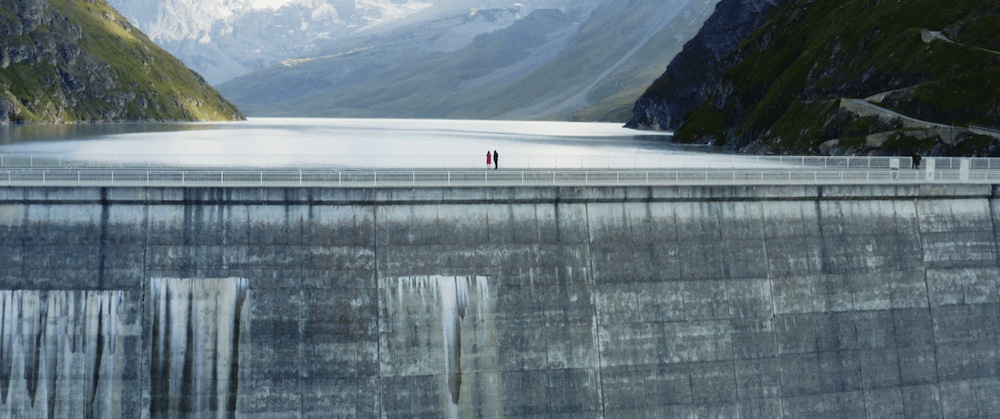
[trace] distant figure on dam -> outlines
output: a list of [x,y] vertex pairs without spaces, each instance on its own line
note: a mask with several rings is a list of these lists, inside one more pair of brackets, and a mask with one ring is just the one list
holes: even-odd
[[495,149],[493,152],[493,156],[494,170],[497,170],[498,168],[498,162],[499,158],[498,153]]
[[919,169],[920,167],[921,160],[921,156],[918,154],[914,154],[912,157],[912,168],[915,169]]
[[490,151],[487,151],[486,156],[486,160],[487,168],[489,168],[492,164],[492,155]]

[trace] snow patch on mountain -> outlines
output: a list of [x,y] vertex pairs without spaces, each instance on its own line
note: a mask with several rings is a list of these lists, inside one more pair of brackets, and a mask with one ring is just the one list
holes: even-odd
[[[476,36],[508,27],[538,8],[561,9],[579,8],[595,0],[260,0],[108,0],[112,5],[154,41],[176,56],[215,85],[254,71],[290,60],[307,59],[309,54],[337,44],[379,37],[407,36],[417,30],[427,33],[435,32],[427,44],[413,46],[425,51],[452,52],[468,46]],[[415,25],[423,25],[427,28],[413,29]]]
[[363,30],[401,19],[431,7],[435,3],[429,0],[108,0],[112,5],[155,42],[162,46],[201,74],[213,85],[311,51],[319,46]]
[[251,6],[255,9],[276,9],[284,5],[292,2],[292,0],[254,0]]

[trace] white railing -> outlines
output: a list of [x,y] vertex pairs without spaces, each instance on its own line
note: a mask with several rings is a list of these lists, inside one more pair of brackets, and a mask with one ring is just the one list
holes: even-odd
[[1000,133],[1000,127],[994,126],[984,126],[976,125],[972,124],[974,125],[969,125],[970,130],[976,130],[989,132],[996,133]]
[[759,185],[940,184],[1000,184],[1000,170],[904,170],[776,169],[715,170],[589,171],[418,171],[312,170],[215,171],[108,169],[24,169],[19,170],[0,170],[0,187],[279,187],[327,187],[350,188],[437,187],[586,186],[703,185]]
[[[0,169],[45,168],[93,168],[154,169],[158,168],[231,170],[236,169],[374,169],[389,168],[459,170],[477,170],[485,168],[485,156],[404,156],[382,155],[373,156],[357,155],[313,156],[280,155],[109,155],[0,154]],[[594,155],[524,156],[512,155],[501,155],[500,168],[520,170],[615,170],[739,169],[763,168],[813,168],[867,169],[910,168],[912,163],[910,157],[822,157],[800,156],[752,156],[717,154],[643,154],[598,156]],[[934,161],[938,169],[959,169],[963,161],[968,161],[969,167],[976,170],[1000,170],[1000,158],[959,158],[936,157],[923,159],[922,166]]]

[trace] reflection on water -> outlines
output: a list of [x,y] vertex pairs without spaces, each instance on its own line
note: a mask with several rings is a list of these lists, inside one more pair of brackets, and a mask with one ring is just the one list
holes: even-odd
[[58,141],[77,140],[97,140],[124,134],[135,134],[162,133],[212,129],[217,127],[213,124],[201,123],[108,123],[106,124],[40,124],[18,125],[0,125],[0,146],[4,146],[21,143]]
[[471,169],[485,168],[485,153],[490,149],[499,151],[501,168],[592,168],[636,166],[636,161],[659,161],[665,158],[678,161],[691,161],[693,157],[725,158],[712,148],[681,146],[669,143],[670,134],[629,130],[612,123],[576,123],[552,122],[437,120],[293,119],[262,118],[232,123],[193,123],[61,125],[13,126],[0,129],[0,154],[49,154],[79,161],[113,162],[127,165],[146,162],[171,166],[288,166],[428,168],[435,167]]

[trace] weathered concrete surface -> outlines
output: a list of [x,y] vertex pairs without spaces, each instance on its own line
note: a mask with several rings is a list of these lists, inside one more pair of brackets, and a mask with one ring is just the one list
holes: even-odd
[[[694,187],[339,190],[323,189],[0,189],[0,290],[28,290],[32,299],[89,301],[99,295],[120,296],[119,318],[108,324],[77,314],[78,335],[117,337],[115,353],[105,350],[98,379],[67,373],[42,382],[22,374],[26,341],[7,336],[62,336],[54,327],[30,334],[6,325],[46,321],[49,310],[4,308],[4,339],[0,344],[0,375],[13,398],[0,407],[15,416],[48,412],[31,404],[30,387],[44,401],[55,388],[57,417],[72,404],[100,416],[164,415],[233,409],[243,417],[615,417],[1000,416],[1000,274],[996,189],[986,186],[847,186],[843,187]],[[162,328],[187,335],[184,345],[160,342],[167,334]],[[171,369],[169,359],[185,359],[190,368]],[[92,401],[72,388],[97,388]],[[236,356],[227,356],[226,340],[236,340]],[[97,359],[53,353],[53,359]],[[118,330],[90,330],[99,323]],[[235,379],[224,372],[235,364]]]

